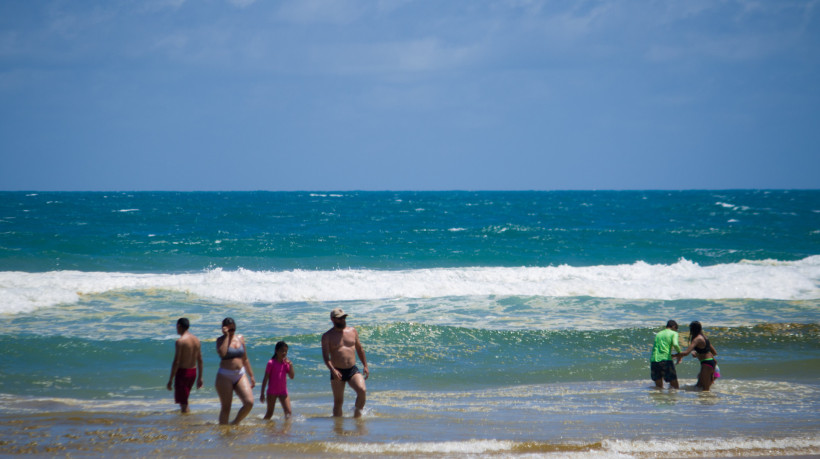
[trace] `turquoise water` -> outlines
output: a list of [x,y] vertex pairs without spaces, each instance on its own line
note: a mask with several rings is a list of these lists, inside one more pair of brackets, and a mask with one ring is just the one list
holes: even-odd
[[[229,446],[249,456],[287,444],[288,454],[525,454],[661,456],[678,444],[680,456],[692,453],[685,444],[698,437],[690,423],[708,426],[712,454],[820,454],[820,190],[644,192],[51,193],[0,193],[0,431],[6,439],[0,451],[45,453],[49,447],[85,451],[65,438],[107,439],[98,446],[144,455],[158,445],[185,454]],[[215,425],[218,403],[211,383],[217,364],[213,341],[225,316],[235,317],[259,380],[276,341],[287,340],[298,375],[290,384],[295,422],[263,423],[261,404],[229,443]],[[685,324],[699,319],[718,351],[723,376],[711,392],[650,390],[648,361],[652,338],[669,318]],[[328,375],[320,356],[319,337],[329,327],[328,312],[338,305],[350,313],[349,324],[358,328],[372,369],[364,424],[331,420]],[[193,415],[180,419],[165,386],[173,354],[174,324],[178,316],[190,317],[193,332],[203,340],[207,385],[192,396]],[[169,443],[162,433],[148,443],[86,428],[88,424],[110,426],[125,423],[134,431],[173,431],[188,440]],[[688,358],[677,368],[684,387],[694,384],[698,362]],[[44,439],[30,447],[31,432],[41,432]],[[666,417],[677,421],[660,427],[656,420]]]
[[181,272],[211,268],[265,270],[312,269],[412,269],[468,266],[586,266],[628,264],[635,262],[672,264],[683,258],[705,266],[749,260],[798,260],[818,253],[818,191],[656,192],[382,192],[326,194],[305,193],[0,193],[0,269],[33,272],[57,270],[148,272]]

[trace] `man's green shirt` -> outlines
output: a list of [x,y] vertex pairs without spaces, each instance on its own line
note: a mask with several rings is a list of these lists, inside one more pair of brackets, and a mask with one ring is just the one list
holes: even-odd
[[678,333],[670,328],[666,328],[656,334],[652,351],[651,362],[656,362],[672,360],[671,353],[673,347],[678,353],[681,351],[679,341]]

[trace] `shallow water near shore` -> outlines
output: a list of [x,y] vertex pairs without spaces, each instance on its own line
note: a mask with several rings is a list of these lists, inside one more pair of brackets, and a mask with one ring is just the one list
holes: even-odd
[[[601,456],[668,457],[671,450],[676,457],[816,454],[820,444],[816,434],[818,419],[816,402],[819,389],[816,384],[791,384],[760,381],[749,383],[726,382],[713,393],[703,393],[686,386],[695,382],[683,380],[683,390],[655,390],[635,380],[617,384],[589,383],[511,387],[500,390],[446,392],[373,390],[365,416],[360,419],[326,417],[328,398],[326,394],[292,395],[299,414],[285,421],[280,412],[270,421],[262,420],[260,411],[250,416],[241,426],[218,426],[215,421],[218,409],[212,398],[197,393],[192,401],[193,413],[184,415],[146,403],[123,404],[114,408],[108,404],[84,403],[80,412],[77,401],[60,401],[62,408],[47,414],[23,414],[26,405],[40,405],[33,399],[1,414],[4,453],[166,455],[212,455],[229,454],[233,456],[277,455],[310,457],[349,453],[362,456],[410,456],[430,454],[460,456],[466,454],[499,455],[537,454],[579,457]],[[708,435],[695,438],[689,433],[693,424]]]

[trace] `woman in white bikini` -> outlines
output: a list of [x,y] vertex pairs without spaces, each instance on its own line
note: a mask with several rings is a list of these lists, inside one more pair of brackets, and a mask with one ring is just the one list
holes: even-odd
[[253,406],[253,394],[252,390],[255,385],[255,379],[248,358],[244,338],[240,335],[235,335],[236,327],[235,321],[231,318],[225,318],[222,323],[222,329],[223,335],[216,340],[217,352],[221,358],[219,369],[217,373],[215,386],[221,403],[221,408],[219,416],[219,424],[228,424],[233,396],[234,390],[243,405],[231,424],[236,425],[249,414]]

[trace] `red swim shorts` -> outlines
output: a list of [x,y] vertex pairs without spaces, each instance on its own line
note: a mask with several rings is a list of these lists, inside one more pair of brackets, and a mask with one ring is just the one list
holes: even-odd
[[197,374],[197,368],[192,368],[188,369],[180,368],[176,373],[174,385],[175,391],[175,403],[183,405],[188,405],[188,401],[191,390],[196,380]]

